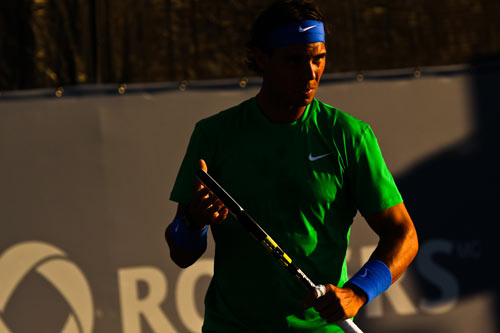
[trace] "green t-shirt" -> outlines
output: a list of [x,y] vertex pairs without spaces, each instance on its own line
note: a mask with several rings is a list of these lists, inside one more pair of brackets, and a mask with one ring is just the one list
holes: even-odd
[[[207,161],[208,171],[270,235],[303,271],[317,284],[333,284],[341,286],[348,280],[345,259],[349,238],[350,227],[358,209],[365,216],[393,206],[403,201],[387,168],[372,130],[367,124],[315,99],[306,109],[300,120],[290,124],[274,124],[263,115],[253,97],[239,105],[198,122],[193,133],[171,195],[171,200],[185,204],[191,200],[198,158]],[[203,329],[207,331],[230,332],[342,332],[338,326],[326,323],[313,308],[304,310],[300,304],[307,291],[264,249],[230,216],[224,223],[211,227],[215,242],[214,274],[205,298],[205,317]]]

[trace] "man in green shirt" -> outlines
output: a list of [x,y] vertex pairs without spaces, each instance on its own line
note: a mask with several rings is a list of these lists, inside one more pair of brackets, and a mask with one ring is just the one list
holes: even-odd
[[[310,0],[281,0],[274,3],[260,15],[255,24],[249,45],[251,66],[264,77],[258,96],[197,123],[171,195],[171,200],[179,203],[176,217],[165,232],[172,260],[181,267],[188,267],[202,255],[206,248],[206,231],[210,224],[215,243],[214,274],[205,298],[204,332],[342,332],[335,322],[355,316],[361,307],[386,289],[401,276],[416,254],[418,246],[416,232],[392,177],[385,164],[374,134],[368,125],[314,98],[325,66],[326,50],[322,14]],[[217,197],[195,179],[197,168],[207,169],[270,235],[312,280],[325,286],[326,294],[318,299],[302,287],[228,214],[228,210]],[[350,227],[358,209],[381,240],[368,262],[348,281],[345,257],[349,240]]]

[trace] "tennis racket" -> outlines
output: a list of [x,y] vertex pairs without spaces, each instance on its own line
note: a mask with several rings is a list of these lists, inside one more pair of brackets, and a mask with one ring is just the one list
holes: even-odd
[[[304,285],[309,290],[313,290],[316,294],[316,298],[323,296],[326,292],[325,286],[314,284],[300,268],[292,262],[292,260],[266,232],[260,226],[256,221],[252,219],[247,212],[207,173],[203,169],[198,169],[197,178],[218,197],[221,201],[249,233],[265,248],[287,269],[289,273],[296,277],[300,283]],[[363,333],[360,328],[355,325],[352,319],[336,322],[346,333]]]

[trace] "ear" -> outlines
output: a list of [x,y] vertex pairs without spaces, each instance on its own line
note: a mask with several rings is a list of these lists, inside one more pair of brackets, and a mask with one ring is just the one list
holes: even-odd
[[270,61],[270,55],[263,50],[259,48],[256,48],[255,51],[255,58],[256,64],[258,68],[261,72],[264,72]]

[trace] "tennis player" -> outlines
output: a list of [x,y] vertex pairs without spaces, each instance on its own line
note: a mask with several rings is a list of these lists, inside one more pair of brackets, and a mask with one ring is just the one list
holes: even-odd
[[[280,0],[268,7],[256,20],[249,44],[249,63],[264,79],[257,96],[197,123],[171,194],[171,200],[179,203],[176,217],[165,232],[172,260],[183,269],[194,263],[206,250],[208,225],[215,240],[214,274],[205,298],[204,332],[342,332],[335,322],[355,316],[362,307],[385,290],[400,277],[417,253],[418,245],[416,231],[393,179],[385,163],[373,132],[367,124],[314,98],[325,67],[326,56],[325,33],[322,14],[311,0]],[[230,193],[313,281],[326,286],[326,295],[318,299],[308,292],[236,222],[218,198],[194,178],[199,167],[207,171]],[[363,267],[349,279],[345,261],[351,225],[358,209],[380,240],[377,247]]]

